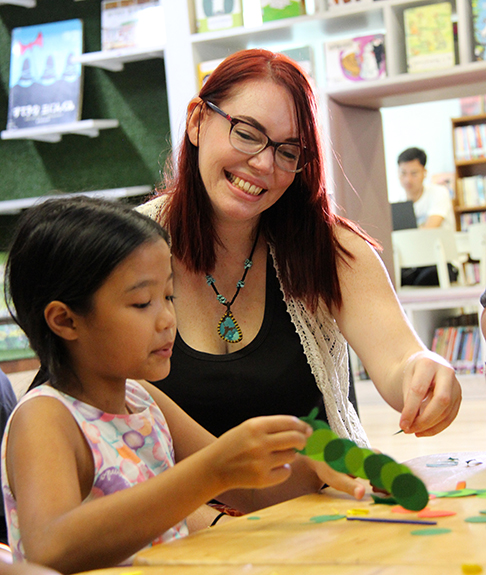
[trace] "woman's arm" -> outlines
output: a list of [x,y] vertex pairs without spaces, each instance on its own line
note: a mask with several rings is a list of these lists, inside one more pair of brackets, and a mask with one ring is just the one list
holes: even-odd
[[354,233],[338,227],[338,239],[356,258],[338,262],[338,271],[343,299],[341,309],[333,308],[332,312],[344,336],[360,358],[381,395],[393,407],[402,413],[400,424],[401,428],[418,436],[435,434],[447,427],[457,415],[461,400],[461,389],[452,367],[441,357],[427,350],[412,328],[399,303],[381,259],[370,245]]
[[[178,448],[186,457],[173,467],[143,483],[82,504],[92,487],[93,475],[92,455],[79,428],[68,410],[54,398],[38,397],[25,402],[13,417],[7,444],[7,471],[10,486],[17,502],[19,524],[26,556],[28,560],[68,573],[116,565],[145,546],[219,493],[235,488],[267,487],[283,481],[291,474],[288,466],[295,458],[295,449],[302,449],[311,430],[304,422],[289,416],[275,416],[251,420],[232,430],[216,441],[194,439],[191,425],[186,430],[188,440]],[[169,418],[178,436],[183,430],[172,412]],[[204,447],[192,455],[188,452],[197,445]]]

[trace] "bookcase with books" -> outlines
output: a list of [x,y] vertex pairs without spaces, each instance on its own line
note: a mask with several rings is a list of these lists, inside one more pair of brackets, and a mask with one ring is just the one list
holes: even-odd
[[473,115],[452,119],[453,140],[456,177],[456,217],[459,230],[466,231],[472,223],[486,222],[486,113]]

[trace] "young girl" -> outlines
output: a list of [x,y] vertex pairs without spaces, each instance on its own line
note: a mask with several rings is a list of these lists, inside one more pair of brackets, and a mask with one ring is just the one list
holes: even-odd
[[[165,231],[154,221],[121,205],[85,198],[51,200],[26,211],[15,236],[7,263],[6,288],[12,313],[41,360],[37,386],[22,399],[9,421],[2,447],[2,479],[11,548],[16,559],[26,559],[67,573],[120,564],[148,544],[171,540],[188,534],[185,517],[216,495],[232,489],[271,486],[288,479],[296,449],[302,449],[311,430],[305,423],[291,416],[260,417],[245,422],[216,440],[157,389],[142,380],[159,380],[168,374],[176,327],[170,254]],[[218,496],[222,500],[244,510],[254,493],[245,489]]]

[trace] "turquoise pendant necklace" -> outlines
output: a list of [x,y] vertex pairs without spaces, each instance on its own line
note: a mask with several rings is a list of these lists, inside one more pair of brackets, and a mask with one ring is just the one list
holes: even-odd
[[226,310],[218,324],[218,335],[225,341],[229,343],[237,343],[241,341],[243,337],[242,331],[233,315],[231,311],[231,307],[236,299],[240,291],[244,286],[246,277],[248,270],[253,266],[252,258],[255,250],[259,235],[258,231],[250,254],[244,263],[244,272],[242,277],[236,284],[237,289],[230,302],[217,290],[213,276],[209,274],[206,275],[206,281],[208,285],[212,287],[217,297],[217,301],[226,307]]

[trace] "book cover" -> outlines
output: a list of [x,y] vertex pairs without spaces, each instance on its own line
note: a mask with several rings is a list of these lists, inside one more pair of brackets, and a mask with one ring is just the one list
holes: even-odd
[[126,48],[148,48],[164,46],[166,40],[165,33],[165,24],[162,0],[101,0],[101,46],[103,51],[108,50]]
[[293,48],[285,50],[281,50],[281,53],[284,54],[295,61],[303,70],[306,73],[315,88],[314,75],[314,65],[313,52],[311,46],[303,46],[301,47]]
[[325,44],[326,76],[327,82],[331,84],[345,82],[360,82],[380,79],[386,76],[386,63],[383,33],[327,42]]
[[482,114],[484,111],[484,97],[479,95],[477,96],[463,97],[459,99],[460,102],[461,116],[469,116]]
[[243,25],[243,16],[241,0],[195,0],[196,22],[197,32],[206,32],[238,27]]
[[205,61],[199,63],[197,68],[198,72],[198,79],[199,89],[201,89],[203,85],[210,75],[224,59],[217,59]]
[[452,18],[452,8],[449,2],[440,3],[414,7],[404,10],[404,23],[407,65],[408,73],[417,73],[451,67],[455,65],[454,36]]
[[475,60],[479,61],[486,60],[486,0],[471,0],[473,24],[474,40],[474,54]]
[[83,28],[81,19],[74,19],[44,24],[14,28],[12,34],[9,85],[9,96],[7,130],[30,128],[47,125],[68,123],[78,121],[81,116],[82,84],[82,65],[73,62],[73,58],[82,54],[83,48]]
[[267,22],[285,18],[300,16],[305,14],[305,3],[301,0],[260,0],[262,12],[262,21]]

